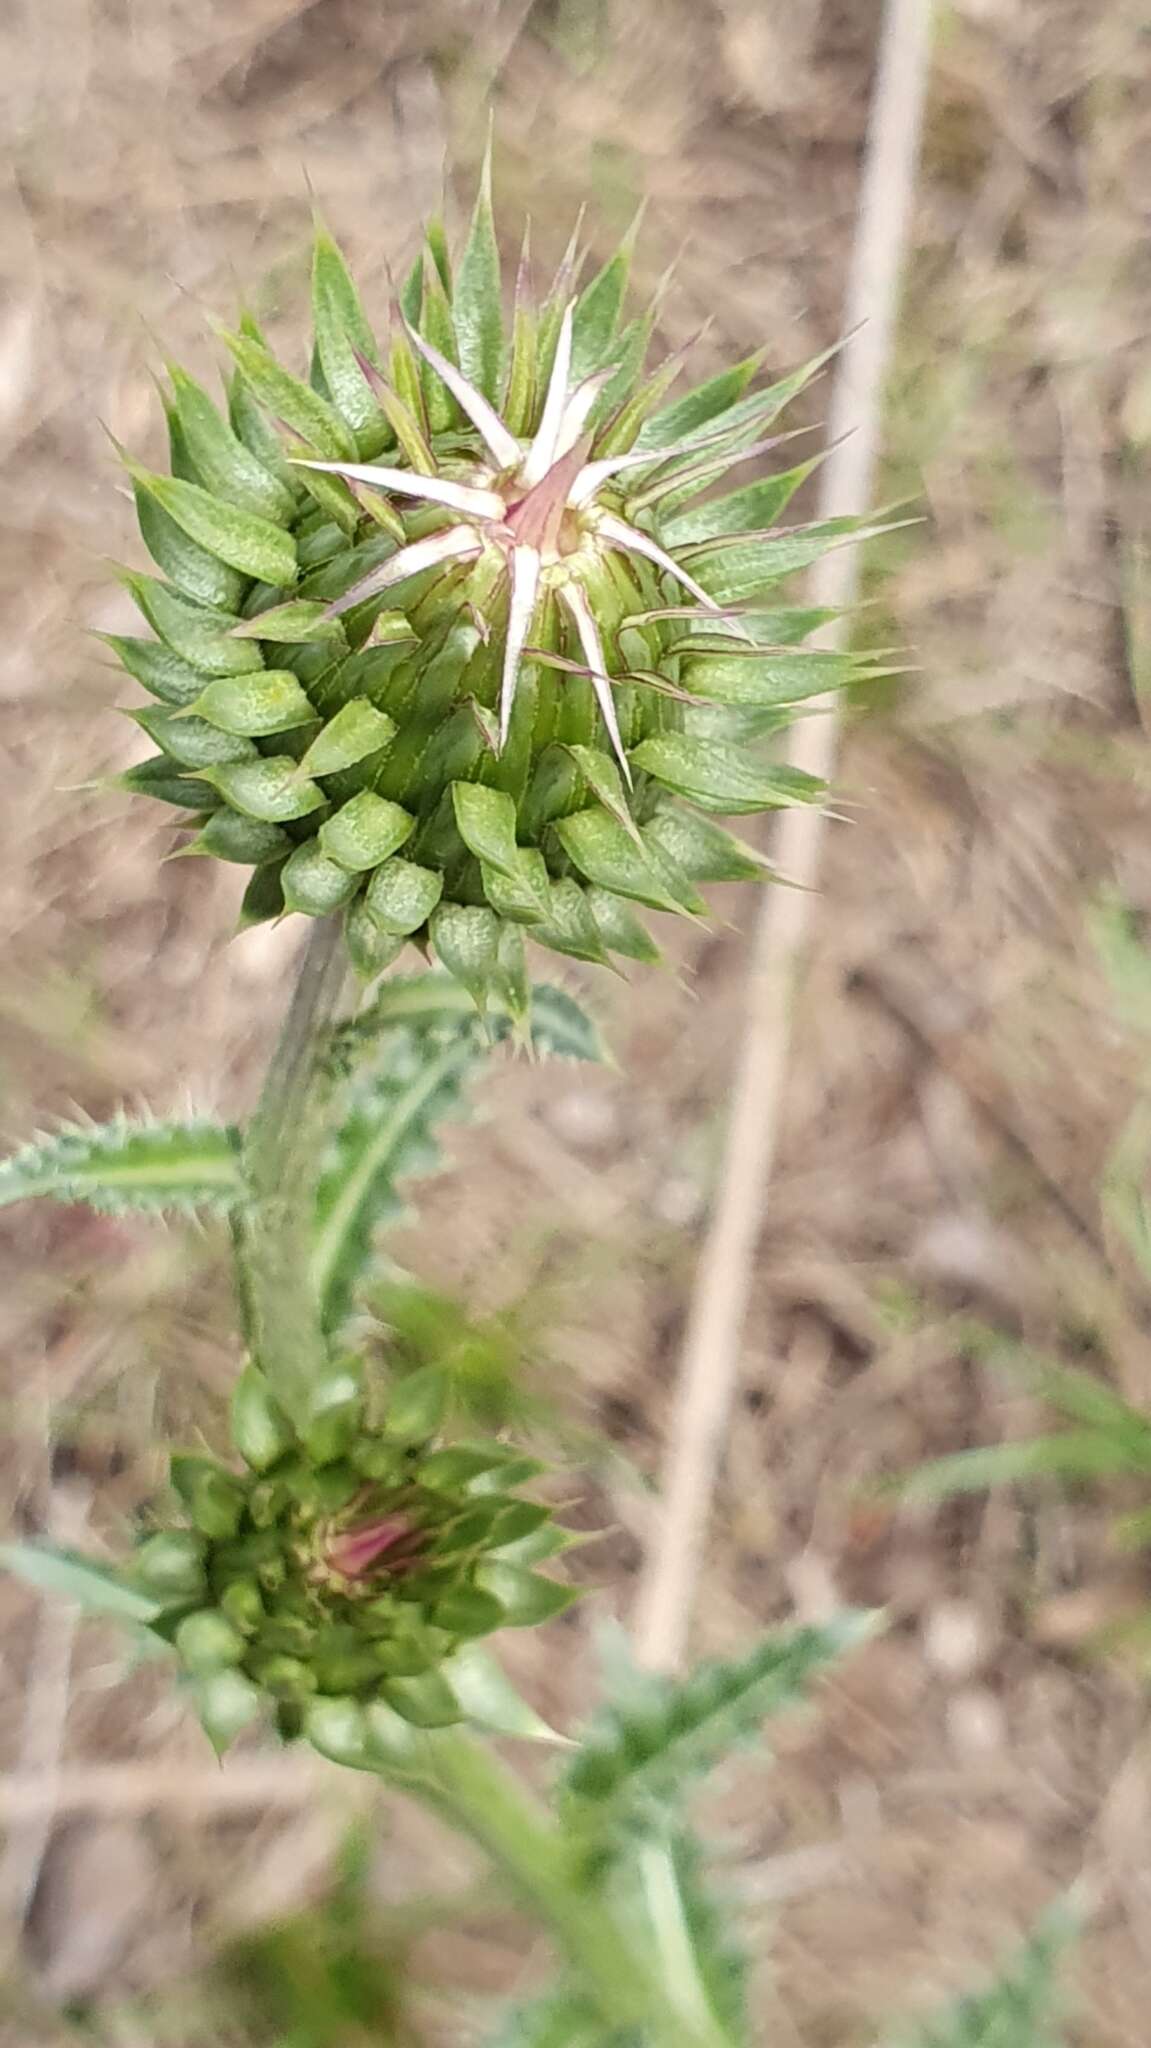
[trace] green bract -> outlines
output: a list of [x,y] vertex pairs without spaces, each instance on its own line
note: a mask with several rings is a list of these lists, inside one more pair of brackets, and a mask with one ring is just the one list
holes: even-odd
[[777,730],[801,700],[845,681],[853,659],[797,646],[819,615],[762,608],[765,589],[842,538],[845,523],[770,532],[811,461],[717,495],[726,471],[764,453],[771,423],[818,365],[754,390],[756,357],[671,400],[676,363],[643,373],[653,316],[625,317],[628,245],[577,295],[574,257],[538,305],[521,270],[510,335],[505,332],[487,174],[453,280],[437,229],[378,339],[335,244],[321,227],[314,242],[312,374],[304,383],[277,362],[251,318],[222,338],[232,358],[227,417],[183,370],[170,371],[171,477],[128,461],[144,540],[162,576],[127,579],[157,638],[109,641],[160,706],[136,715],[159,752],[129,784],[197,811],[193,851],[253,866],[244,919],[343,911],[352,959],[365,977],[387,965],[408,938],[428,943],[479,999],[522,976],[522,936],[581,959],[652,958],[653,945],[630,904],[698,916],[700,883],[761,870],[755,856],[699,814],[743,813],[816,799],[819,785],[758,759],[748,745]]
[[177,1454],[170,1468],[187,1524],[151,1532],[138,1548],[128,1583],[155,1603],[147,1624],[174,1647],[184,1664],[208,1733],[221,1748],[248,1722],[270,1707],[285,1737],[300,1733],[307,1711],[324,1701],[347,1717],[378,1705],[417,1727],[443,1726],[464,1718],[468,1704],[453,1691],[451,1661],[471,1642],[502,1626],[530,1625],[561,1612],[574,1591],[530,1567],[567,1546],[546,1508],[515,1493],[525,1468],[521,1455],[498,1442],[459,1444],[437,1442],[447,1388],[439,1368],[422,1368],[399,1380],[377,1424],[366,1419],[356,1369],[336,1370],[314,1395],[308,1429],[293,1428],[258,1368],[249,1365],[238,1383],[233,1405],[233,1437],[243,1468],[237,1471],[207,1456]]

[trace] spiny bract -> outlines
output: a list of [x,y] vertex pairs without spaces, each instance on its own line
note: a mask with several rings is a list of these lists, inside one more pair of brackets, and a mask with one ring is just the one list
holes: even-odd
[[132,714],[158,750],[121,780],[195,814],[196,834],[181,850],[252,866],[244,919],[343,911],[351,959],[365,977],[382,970],[410,938],[430,945],[481,1001],[490,988],[515,1005],[524,992],[523,935],[582,960],[659,957],[631,904],[696,915],[705,908],[698,884],[760,873],[761,859],[710,818],[816,799],[818,786],[746,746],[787,722],[796,703],[845,681],[851,658],[799,647],[821,615],[792,608],[764,611],[764,589],[835,544],[852,522],[768,531],[813,462],[714,495],[723,474],[775,445],[766,430],[817,365],[755,392],[756,356],[670,402],[678,358],[643,376],[655,312],[624,318],[628,242],[578,294],[575,244],[538,308],[521,262],[509,341],[502,310],[488,171],[454,272],[435,225],[379,343],[335,243],[317,227],[313,269],[314,350],[307,384],[280,367],[251,317],[222,337],[233,358],[226,419],[199,383],[173,366],[167,398],[172,475],[155,475],[127,457],[143,538],[162,576],[124,575],[156,638],[108,637],[127,669],[159,702]]
[[474,1640],[506,1625],[534,1624],[564,1610],[575,1591],[530,1567],[568,1547],[546,1506],[519,1497],[516,1488],[541,1468],[501,1442],[447,1443],[439,1438],[447,1381],[438,1367],[420,1369],[399,1379],[379,1420],[366,1414],[358,1368],[351,1362],[315,1394],[312,1425],[301,1433],[292,1427],[258,1368],[249,1364],[236,1387],[232,1432],[242,1471],[200,1455],[175,1455],[170,1472],[188,1520],[144,1535],[130,1577],[157,1605],[150,1627],[175,1646],[187,1672],[206,1730],[221,1749],[250,1721],[271,1709],[284,1736],[308,1732],[322,1749],[331,1746],[333,1728],[380,1736],[394,1720],[427,1728],[461,1720],[466,1708],[453,1688],[453,1659]]

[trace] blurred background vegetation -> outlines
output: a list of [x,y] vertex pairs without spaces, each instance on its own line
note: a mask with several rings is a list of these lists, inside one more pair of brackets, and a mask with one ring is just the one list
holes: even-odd
[[[819,1618],[842,1599],[886,1606],[892,1627],[844,1672],[773,1768],[745,1759],[711,1819],[762,1925],[761,2022],[775,2048],[864,2048],[887,2015],[969,1981],[1057,1889],[1088,1866],[1105,1900],[1078,1964],[1081,2048],[1145,2044],[1151,1992],[1145,1551],[1116,1525],[1146,1505],[1151,1289],[1139,1204],[1151,1034],[1147,441],[1151,440],[1150,37],[1141,0],[956,0],[939,8],[909,275],[887,408],[881,501],[913,499],[921,519],[871,547],[859,641],[909,650],[915,669],[853,706],[769,1226],[759,1246],[742,1399],[716,1522],[701,1648],[725,1652],[786,1611]],[[498,196],[511,264],[526,210],[544,263],[559,253],[582,199],[601,255],[646,199],[636,286],[650,293],[674,262],[658,328],[699,374],[760,346],[777,373],[835,339],[879,18],[876,0],[10,0],[0,22],[0,442],[7,469],[0,686],[0,1078],[7,1138],[76,1105],[99,1117],[124,1102],[231,1113],[248,1105],[298,943],[291,927],[231,940],[239,880],[210,862],[162,865],[167,824],[83,784],[136,758],[118,682],[83,629],[130,629],[107,558],[138,559],[105,428],[150,460],[164,445],[151,374],[166,352],[209,372],[208,313],[234,310],[241,280],[287,353],[303,349],[309,203],[316,198],[376,308],[440,200],[457,225],[494,108]],[[521,1927],[483,1897],[459,1847],[336,1774],[260,1754],[220,1775],[189,1715],[114,1637],[0,1584],[6,2040],[319,2047],[478,2039],[493,2001],[532,1975]],[[669,934],[677,971],[594,993],[619,1069],[554,1077],[502,1064],[395,1252],[428,1292],[406,1306],[405,1344],[454,1346],[488,1408],[513,1401],[560,1420],[584,1465],[580,1517],[613,1532],[579,1566],[604,1592],[515,1651],[520,1683],[550,1719],[578,1717],[595,1687],[596,1621],[627,1610],[739,1026],[748,901],[732,891],[718,933]],[[210,1427],[231,1372],[232,1322],[222,1236],[35,1208],[6,1213],[0,1238],[4,1517],[12,1530],[116,1541],[158,1480],[160,1436]],[[942,1456],[1050,1431],[1054,1368],[1073,1368],[1136,1413],[1119,1479],[1064,1452],[1027,1486],[894,1496],[886,1482]]]

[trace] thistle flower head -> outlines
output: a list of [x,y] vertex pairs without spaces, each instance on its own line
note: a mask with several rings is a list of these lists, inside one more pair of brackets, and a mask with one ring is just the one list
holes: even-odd
[[516,1489],[537,1467],[498,1442],[451,1444],[436,1439],[445,1381],[437,1368],[421,1369],[401,1381],[379,1422],[366,1418],[354,1375],[336,1375],[334,1399],[317,1398],[315,1427],[301,1434],[290,1425],[257,1367],[248,1367],[238,1386],[232,1415],[240,1469],[203,1456],[175,1456],[171,1474],[185,1518],[145,1536],[136,1556],[134,1579],[158,1604],[152,1627],[180,1654],[209,1732],[221,1747],[247,1722],[270,1709],[286,1737],[308,1729],[319,1711],[321,1734],[333,1714],[362,1717],[366,1710],[420,1727],[446,1725],[465,1714],[452,1683],[453,1660],[466,1645],[498,1628],[558,1613],[573,1597],[571,1589],[530,1568],[567,1546],[546,1507],[520,1497]]
[[381,971],[410,938],[431,948],[481,999],[493,987],[514,1003],[523,988],[522,936],[582,959],[658,956],[632,905],[698,916],[702,883],[760,873],[761,859],[712,819],[816,798],[818,786],[747,751],[802,700],[844,680],[851,661],[800,647],[818,615],[763,602],[767,587],[835,543],[844,525],[771,531],[810,460],[715,494],[728,469],[766,454],[775,417],[817,366],[756,391],[754,358],[675,398],[676,358],[644,374],[655,313],[626,318],[627,244],[577,294],[573,256],[538,306],[521,271],[507,335],[487,172],[455,271],[436,228],[392,310],[386,343],[376,337],[335,243],[318,228],[313,267],[314,352],[307,383],[280,366],[251,318],[223,338],[233,360],[227,418],[183,370],[170,371],[171,476],[157,476],[128,459],[143,536],[161,576],[125,575],[155,638],[113,637],[116,653],[158,702],[133,714],[158,751],[122,779],[193,813],[194,834],[180,850],[252,866],[244,918],[343,911],[351,956],[365,977]]

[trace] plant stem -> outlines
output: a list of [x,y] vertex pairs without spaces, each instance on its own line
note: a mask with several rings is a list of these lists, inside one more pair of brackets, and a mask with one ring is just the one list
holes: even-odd
[[403,1788],[477,1843],[508,1879],[528,1910],[547,1925],[580,1987],[606,2028],[637,2031],[650,2048],[734,2048],[727,2031],[693,2000],[691,2010],[681,2009],[670,1992],[659,1956],[640,1925],[626,1924],[607,1902],[578,1882],[562,1837],[534,1798],[490,1749],[452,1731],[437,1731],[418,1770],[396,1777]]
[[297,983],[244,1144],[250,1196],[236,1239],[239,1281],[251,1346],[289,1413],[299,1422],[307,1420],[312,1391],[327,1367],[327,1350],[312,1269],[313,1204],[328,1092],[322,1064],[329,1028],[340,1000],[346,972],[338,920],[330,917],[315,924],[305,949]]

